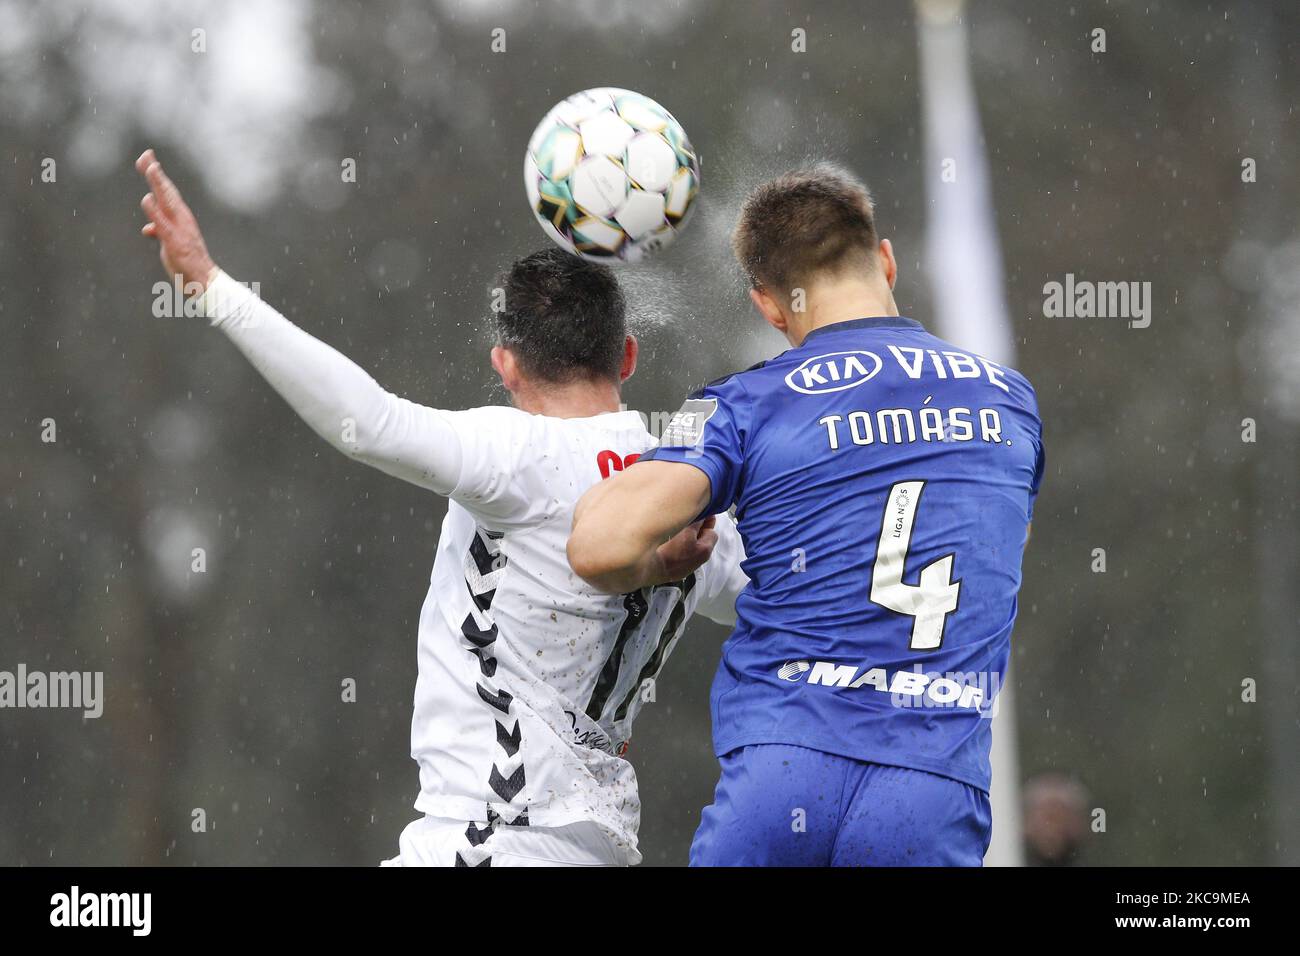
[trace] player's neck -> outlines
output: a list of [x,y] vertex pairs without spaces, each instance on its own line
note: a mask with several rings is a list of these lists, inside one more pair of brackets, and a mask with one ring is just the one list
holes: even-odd
[[899,312],[890,288],[882,282],[853,280],[818,286],[807,298],[807,307],[804,312],[791,315],[785,335],[792,345],[798,346],[812,330],[861,318],[897,316]]
[[542,387],[526,387],[512,394],[512,403],[519,409],[528,413],[558,418],[585,418],[611,412],[618,412],[622,406],[621,392],[617,385],[610,382],[576,382],[564,385],[550,385]]

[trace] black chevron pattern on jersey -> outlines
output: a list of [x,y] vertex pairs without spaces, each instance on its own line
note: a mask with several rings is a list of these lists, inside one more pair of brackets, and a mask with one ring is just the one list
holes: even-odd
[[496,660],[487,649],[474,648],[469,652],[478,659],[481,673],[485,677],[491,678],[495,675],[497,664]]
[[492,624],[486,628],[480,628],[473,614],[469,614],[462,624],[461,629],[463,635],[475,648],[482,649],[489,647],[495,640],[498,632],[496,625]]
[[[528,826],[527,806],[517,807],[512,804],[526,786],[526,773],[522,758],[522,727],[512,713],[513,696],[493,683],[499,666],[494,650],[499,631],[490,613],[499,583],[506,573],[508,562],[501,549],[502,533],[475,528],[464,561],[465,582],[476,610],[467,615],[461,628],[469,653],[477,660],[480,677],[476,682],[476,690],[481,700],[505,717],[493,716],[497,749],[489,773],[488,788],[500,801],[488,800],[486,810],[488,823],[484,831],[471,824],[465,835],[473,848],[480,848],[497,826]],[[467,865],[490,865],[474,862],[476,853],[456,856]]]
[[507,691],[493,691],[487,688],[480,682],[477,686],[479,697],[493,707],[508,715],[513,698]]
[[513,729],[508,731],[504,725],[498,721],[496,725],[496,737],[497,743],[507,755],[512,757],[518,752],[521,742],[521,733],[518,721],[515,722]]
[[686,600],[696,585],[696,576],[692,573],[682,581],[664,585],[662,587],[680,589],[680,597],[670,613],[669,618],[662,631],[655,649],[646,661],[632,686],[615,712],[614,721],[620,721],[624,719],[646,680],[655,677],[662,667],[668,653],[683,629],[686,613]]
[[493,548],[489,546],[482,529],[476,529],[476,533],[472,536],[469,554],[481,576],[485,577],[504,566],[504,557],[500,555],[499,547]]
[[476,823],[470,822],[465,832],[465,836],[471,847],[478,847],[485,843],[493,831],[492,827],[489,825],[480,828]]
[[521,827],[525,827],[529,826],[528,812],[526,808],[511,820],[506,820],[489,806],[488,811],[489,824],[493,827],[502,826]]
[[603,666],[585,712],[590,719],[598,723],[606,703],[619,678],[623,655],[626,644],[637,631],[649,608],[648,588],[624,594],[625,617],[610,654]]
[[470,546],[463,563],[467,586],[480,612],[486,613],[491,607],[498,582],[503,575],[508,563],[507,558],[501,552],[500,540],[503,535],[487,532],[477,527],[470,539]]
[[521,764],[507,779],[494,763],[490,773],[489,784],[495,793],[508,803],[512,801],[525,784],[525,777],[524,768]]
[[486,856],[482,861],[472,864],[468,863],[464,858],[460,852],[457,852],[455,858],[455,867],[476,868],[491,867],[491,855]]

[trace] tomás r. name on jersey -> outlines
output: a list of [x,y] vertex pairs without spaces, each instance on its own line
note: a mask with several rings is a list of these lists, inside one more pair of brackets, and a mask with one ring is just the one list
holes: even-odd
[[711,478],[710,514],[734,507],[751,584],[737,603],[738,625],[726,644],[711,696],[718,755],[752,743],[784,743],[936,773],[988,789],[989,720],[1005,675],[1027,529],[1043,469],[1042,432],[1033,389],[1020,373],[939,339],[908,318],[856,319],[815,329],[802,344],[767,362],[712,383],[690,397],[646,460],[679,461],[697,466]]

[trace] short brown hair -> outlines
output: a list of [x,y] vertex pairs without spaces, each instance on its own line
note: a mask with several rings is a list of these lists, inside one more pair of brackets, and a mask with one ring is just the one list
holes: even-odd
[[878,244],[871,196],[866,186],[850,172],[834,163],[822,162],[806,168],[790,171],[756,188],[747,198],[732,237],[733,252],[754,287],[789,298],[793,290],[820,272],[837,272],[858,258],[869,268]]

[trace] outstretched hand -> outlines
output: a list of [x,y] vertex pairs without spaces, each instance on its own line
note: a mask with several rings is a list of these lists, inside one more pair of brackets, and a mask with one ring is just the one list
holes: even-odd
[[165,174],[152,149],[148,149],[136,160],[135,167],[147,180],[150,190],[142,199],[141,206],[150,221],[142,228],[142,234],[158,241],[161,262],[169,277],[181,275],[187,296],[203,291],[218,272],[218,267],[209,255],[196,219],[174,184]]

